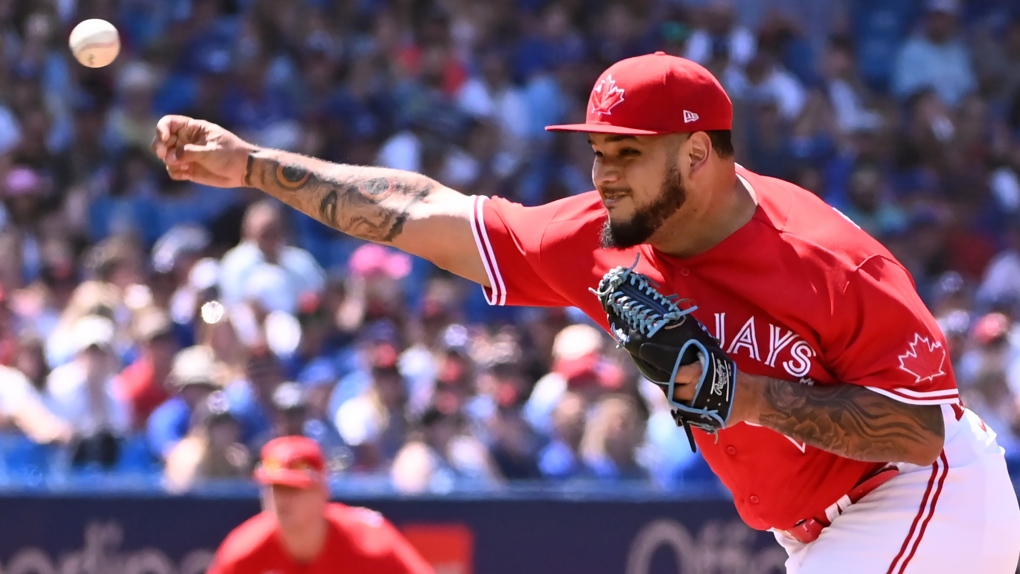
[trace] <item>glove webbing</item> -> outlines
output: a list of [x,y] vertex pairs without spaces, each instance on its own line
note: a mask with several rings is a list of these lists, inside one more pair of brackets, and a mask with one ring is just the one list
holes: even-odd
[[[661,329],[675,321],[679,321],[697,309],[696,304],[684,310],[677,304],[689,299],[680,299],[678,295],[665,296],[658,291],[658,284],[643,275],[634,272],[640,260],[639,253],[632,266],[606,277],[600,284],[598,289],[588,288],[632,329],[640,333],[646,338],[651,338]],[[671,409],[671,414],[676,424],[684,429],[693,452],[697,452],[691,425],[683,416],[680,409]],[[679,369],[681,357],[678,355],[670,380],[667,385],[655,382],[663,391],[668,401],[672,404],[676,373]],[[617,343],[616,348],[623,348],[628,341],[629,335],[618,328],[614,328],[613,336]],[[625,291],[620,288],[627,284],[630,288]]]

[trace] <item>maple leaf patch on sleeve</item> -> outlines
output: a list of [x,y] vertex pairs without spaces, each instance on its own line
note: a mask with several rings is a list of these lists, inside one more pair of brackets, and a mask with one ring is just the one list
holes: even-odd
[[915,383],[931,381],[938,377],[946,375],[944,364],[946,360],[946,350],[942,343],[930,337],[924,337],[916,333],[913,342],[909,343],[906,352],[898,356],[900,369],[916,377]]

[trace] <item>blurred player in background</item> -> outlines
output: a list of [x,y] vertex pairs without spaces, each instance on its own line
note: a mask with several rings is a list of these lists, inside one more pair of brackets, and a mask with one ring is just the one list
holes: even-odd
[[255,477],[264,487],[262,499],[263,511],[231,532],[219,548],[207,574],[356,574],[432,574],[434,570],[391,524],[377,512],[330,502],[323,456],[316,442],[304,437],[290,436],[272,440],[263,447],[261,464]]

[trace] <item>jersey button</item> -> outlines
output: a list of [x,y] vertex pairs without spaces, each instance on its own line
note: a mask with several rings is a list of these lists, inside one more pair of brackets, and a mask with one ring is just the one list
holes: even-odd
[[687,268],[682,268],[680,271],[681,276],[686,277],[690,276],[690,270]]
[[755,495],[751,495],[748,499],[751,504],[758,504],[759,502],[759,498]]
[[727,454],[731,455],[735,455],[737,453],[737,449],[734,446],[730,445],[732,446],[727,446],[726,449]]

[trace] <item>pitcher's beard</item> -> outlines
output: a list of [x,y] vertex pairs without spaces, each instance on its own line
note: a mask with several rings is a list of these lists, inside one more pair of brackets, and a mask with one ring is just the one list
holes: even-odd
[[662,227],[669,218],[680,210],[686,199],[686,191],[681,181],[679,171],[674,164],[668,171],[659,194],[651,204],[638,208],[629,220],[615,223],[608,214],[601,233],[601,246],[606,249],[624,249],[646,243],[652,235]]

